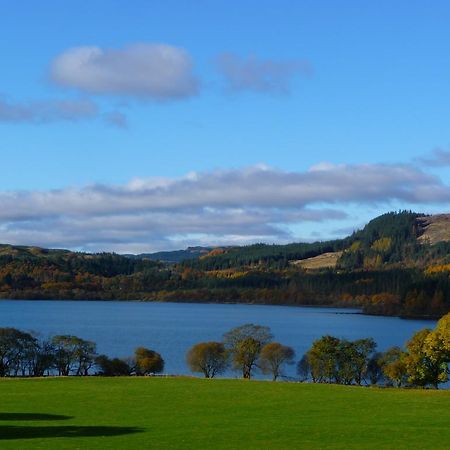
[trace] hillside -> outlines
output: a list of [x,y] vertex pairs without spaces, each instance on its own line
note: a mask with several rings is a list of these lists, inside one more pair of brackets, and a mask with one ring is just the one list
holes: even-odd
[[387,213],[372,220],[362,229],[343,239],[323,242],[276,245],[257,244],[243,247],[208,248],[196,247],[180,252],[163,252],[164,261],[154,261],[146,255],[129,256],[106,253],[92,254],[32,247],[0,245],[0,298],[51,299],[105,299],[159,301],[258,303],[269,304],[359,306],[367,313],[419,317],[437,317],[450,310],[450,248],[448,215],[430,216],[405,211],[397,213]]
[[446,242],[450,241],[450,214],[438,214],[419,218],[418,221],[422,233],[419,237],[419,240],[425,243],[434,244],[445,241]]
[[[240,268],[270,267],[276,269],[284,268],[293,263],[301,267],[323,269],[329,267],[334,267],[347,270],[388,268],[393,266],[405,268],[424,267],[432,262],[439,263],[446,261],[450,246],[450,215],[427,216],[407,211],[397,213],[386,213],[372,220],[362,229],[343,239],[310,243],[296,243],[285,245],[275,245],[257,244],[248,246],[231,248],[224,252],[185,262],[185,266],[207,271]],[[333,262],[328,259],[332,254]]]

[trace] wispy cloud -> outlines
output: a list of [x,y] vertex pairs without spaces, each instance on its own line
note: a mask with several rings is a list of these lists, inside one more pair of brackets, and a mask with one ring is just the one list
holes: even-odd
[[429,155],[418,160],[421,164],[430,167],[443,167],[450,166],[450,150],[446,150],[439,148],[435,148]]
[[0,99],[0,122],[21,123],[45,123],[59,121],[77,121],[95,118],[98,113],[97,105],[91,101],[86,99],[66,100],[47,100],[39,101],[17,102],[9,101]]
[[127,116],[123,113],[119,111],[111,111],[111,112],[104,114],[104,119],[106,123],[114,127],[125,129],[128,128],[128,121]]
[[194,74],[192,61],[188,53],[183,49],[163,44],[153,44],[144,43],[132,45],[121,49],[105,49],[94,46],[86,46],[69,49],[55,58],[51,65],[50,72],[51,79],[56,83],[62,86],[94,94],[109,94],[136,97],[142,99],[165,100],[171,100],[189,97],[197,94],[199,89],[199,82]]
[[253,91],[265,93],[289,93],[291,82],[294,76],[299,75],[310,75],[312,71],[310,64],[304,60],[294,60],[280,61],[269,59],[261,59],[254,56],[249,56],[245,58],[240,57],[231,53],[224,53],[217,58],[217,68],[224,78],[226,83],[226,88],[230,91],[234,92],[241,91]]
[[163,178],[137,179],[123,186],[92,185],[81,189],[66,189],[47,191],[0,192],[0,242],[76,248],[95,250],[147,251],[153,249],[170,248],[188,243],[246,243],[258,241],[286,241],[294,239],[288,227],[303,223],[345,219],[347,215],[344,211],[349,204],[387,206],[392,202],[399,201],[405,204],[438,204],[450,201],[450,187],[437,177],[408,164],[386,164],[340,165],[321,164],[303,172],[287,172],[260,166],[242,169],[195,173],[177,179]]

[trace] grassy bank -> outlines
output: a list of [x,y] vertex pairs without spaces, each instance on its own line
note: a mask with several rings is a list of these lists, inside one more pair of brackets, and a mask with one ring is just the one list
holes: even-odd
[[450,392],[368,388],[233,380],[209,380],[182,378],[73,378],[46,379],[6,379],[0,381],[0,449],[126,449],[149,448],[172,449],[196,448],[213,449],[286,449],[291,448],[314,449],[450,449]]

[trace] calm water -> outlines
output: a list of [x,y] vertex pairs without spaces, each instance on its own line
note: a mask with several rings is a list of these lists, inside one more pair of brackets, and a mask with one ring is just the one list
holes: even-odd
[[[166,362],[165,372],[175,374],[189,373],[184,361],[186,351],[194,344],[201,341],[216,340],[220,341],[223,333],[234,327],[247,323],[253,323],[270,327],[277,341],[294,347],[298,360],[310,346],[313,340],[327,334],[349,339],[372,337],[377,341],[379,350],[384,350],[393,345],[402,345],[416,331],[422,328],[435,326],[433,321],[410,320],[388,317],[367,316],[351,313],[358,311],[345,309],[249,305],[200,304],[80,301],[22,301],[0,300],[0,327],[7,326],[37,332],[44,337],[56,334],[73,334],[86,339],[95,341],[99,352],[114,356],[123,357],[131,355],[137,346],[149,347],[161,353]],[[295,375],[295,367],[287,371],[289,375]]]

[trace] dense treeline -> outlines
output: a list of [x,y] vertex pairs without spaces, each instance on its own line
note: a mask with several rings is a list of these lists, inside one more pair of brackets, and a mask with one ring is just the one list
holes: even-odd
[[392,347],[384,352],[376,352],[376,343],[370,338],[351,341],[330,336],[325,336],[315,341],[312,346],[299,362],[297,368],[298,373],[302,380],[310,380],[316,383],[359,384],[379,384],[391,386],[429,387],[438,388],[439,384],[449,381],[450,345],[450,313],[441,319],[434,330],[426,328],[415,333],[406,344],[406,350],[399,347]]
[[290,260],[300,260],[316,256],[326,252],[333,252],[343,250],[349,243],[349,239],[310,243],[296,243],[284,245],[276,245],[258,244],[228,249],[221,253],[214,252],[211,256],[202,258],[183,261],[182,266],[205,271],[261,266],[271,269],[282,269],[288,267]]
[[101,299],[202,302],[235,302],[268,304],[362,306],[367,313],[412,316],[439,316],[450,309],[450,282],[448,269],[426,274],[418,269],[401,269],[342,272],[329,270],[313,273],[294,271],[251,271],[227,277],[206,273],[185,271],[180,273],[175,269],[153,269],[127,276],[121,275],[109,278],[83,274],[71,275],[51,274],[45,270],[28,270],[22,267],[26,272],[8,271],[1,280],[0,293],[1,298],[50,299]]
[[[373,220],[362,230],[356,232],[346,239],[308,244],[272,245],[259,244],[240,248],[214,249],[209,255],[175,264],[165,264],[136,257],[132,258],[108,253],[92,254],[24,247],[0,246],[0,298],[51,299],[106,299],[160,301],[259,303],[268,304],[358,306],[363,308],[365,313],[417,317],[439,317],[450,310],[450,242],[443,242],[433,245],[418,242],[417,238],[423,231],[418,220],[421,215],[406,211],[398,213],[388,213]],[[336,268],[313,270],[304,269],[293,262],[328,252],[341,252]]]
[[[316,383],[329,383],[351,385],[370,385],[422,387],[438,388],[439,384],[448,382],[450,373],[450,313],[440,320],[434,330],[426,328],[415,333],[406,344],[406,348],[392,347],[383,352],[377,352],[377,344],[371,337],[351,341],[328,335],[314,341],[311,347],[297,363],[298,380]],[[222,342],[202,342],[193,346],[186,355],[186,360],[192,372],[203,374],[207,378],[211,378],[231,368],[241,373],[243,379],[250,379],[256,370],[269,375],[274,381],[283,376],[284,366],[294,363],[295,351],[290,347],[273,341],[273,336],[269,328],[252,324],[246,324],[235,328],[224,334]]]
[[[314,341],[311,347],[297,363],[298,380],[319,383],[402,386],[438,388],[439,384],[448,382],[450,373],[450,313],[441,318],[433,330],[426,328],[415,333],[406,344],[405,349],[393,347],[383,352],[376,352],[377,344],[371,337],[352,341],[326,335]],[[0,377],[83,376],[93,375],[110,376],[150,375],[160,373],[164,370],[164,359],[156,351],[142,347],[136,347],[133,358],[112,358],[97,353],[95,343],[72,335],[56,335],[44,341],[29,333],[12,328],[0,328]],[[257,370],[274,380],[285,377],[284,367],[294,363],[295,353],[292,348],[275,341],[269,327],[252,324],[245,324],[234,328],[224,334],[222,342],[201,342],[190,348],[186,355],[186,362],[193,373],[200,373],[207,378],[213,378],[231,369],[237,371],[245,379],[250,379]]]
[[65,376],[73,375],[80,376],[87,376],[93,374],[108,376],[129,375],[143,375],[162,372],[164,365],[164,361],[159,353],[143,347],[137,348],[133,357],[121,359],[117,358],[111,359],[104,355],[97,355],[96,343],[71,335],[58,335],[42,340],[29,333],[12,328],[0,328],[0,377],[26,376],[33,377],[39,377],[52,375]]

